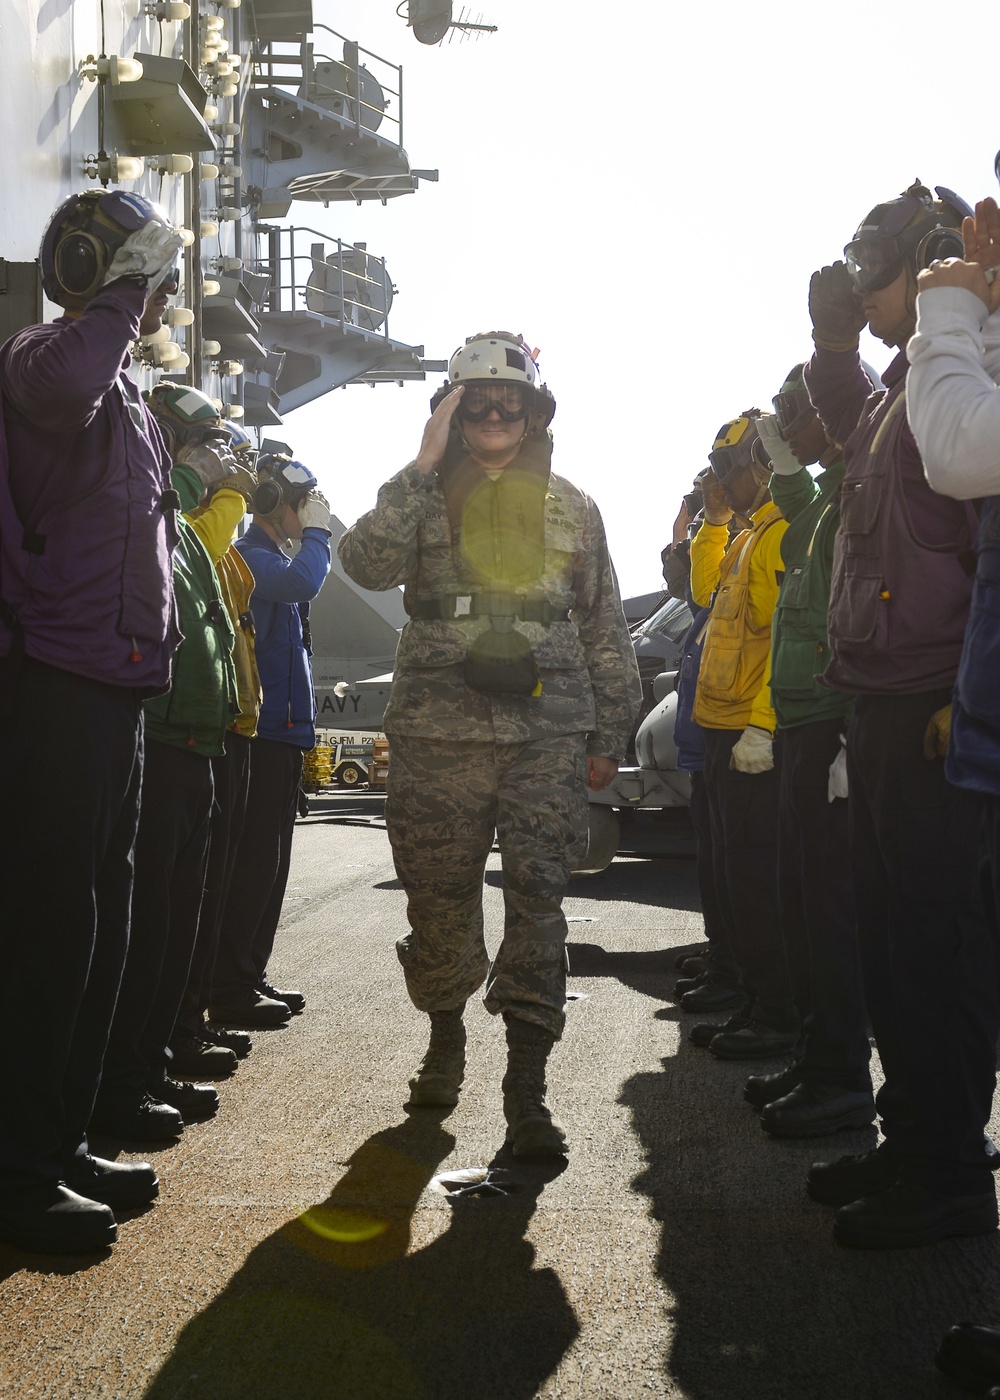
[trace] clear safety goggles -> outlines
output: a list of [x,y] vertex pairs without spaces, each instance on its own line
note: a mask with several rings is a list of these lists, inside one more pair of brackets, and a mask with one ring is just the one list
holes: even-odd
[[849,274],[855,287],[859,292],[876,291],[887,287],[898,277],[904,266],[903,256],[897,238],[857,238],[845,247],[844,254]]
[[790,436],[804,428],[815,415],[815,411],[804,388],[780,392],[772,401],[780,434],[785,441],[789,440]]
[[461,420],[474,423],[481,423],[495,410],[504,422],[515,422],[527,417],[530,411],[532,391],[529,385],[513,382],[503,382],[486,384],[467,382],[456,411]]

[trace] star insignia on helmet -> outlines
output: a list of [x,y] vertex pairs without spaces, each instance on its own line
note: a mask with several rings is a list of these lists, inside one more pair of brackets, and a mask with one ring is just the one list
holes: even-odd
[[469,355],[470,362],[478,362],[481,357],[478,352],[476,352]]

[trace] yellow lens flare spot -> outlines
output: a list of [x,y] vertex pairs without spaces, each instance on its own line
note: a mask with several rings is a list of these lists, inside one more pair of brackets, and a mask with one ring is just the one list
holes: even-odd
[[342,1244],[363,1244],[375,1239],[385,1233],[388,1228],[388,1222],[374,1217],[334,1207],[319,1206],[307,1210],[298,1218],[306,1227],[323,1238]]

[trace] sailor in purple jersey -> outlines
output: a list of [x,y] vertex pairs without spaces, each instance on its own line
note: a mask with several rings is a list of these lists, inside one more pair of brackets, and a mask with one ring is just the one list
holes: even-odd
[[[142,760],[141,700],[167,689],[178,639],[169,562],[177,538],[167,456],[160,435],[127,372],[130,342],[157,329],[177,277],[174,264],[182,240],[158,205],[122,191],[89,191],[64,202],[44,234],[40,257],[44,291],[66,314],[18,333],[0,349],[0,778],[4,794],[0,832],[8,873],[0,899],[5,974],[0,1011],[0,1054],[7,1069],[0,1084],[0,1240],[32,1250],[65,1254],[103,1248],[117,1237],[111,1206],[141,1206],[156,1196],[157,1180],[149,1166],[107,1163],[90,1155],[86,1134],[125,958]],[[72,724],[73,783],[65,783],[67,719]]]
[[[804,372],[809,394],[830,437],[845,444],[840,527],[835,541],[829,617],[830,661],[822,679],[834,689],[858,694],[847,734],[849,836],[865,997],[886,1080],[876,1100],[885,1139],[874,1152],[812,1167],[807,1188],[814,1199],[838,1206],[834,1235],[843,1244],[866,1248],[906,1247],[995,1230],[998,1222],[989,1144],[984,1137],[995,1083],[996,993],[993,947],[979,888],[980,795],[947,782],[940,742],[960,661],[973,584],[975,516],[969,504],[936,496],[927,483],[905,409],[906,345],[915,327],[916,277],[922,266],[962,247],[960,226],[969,206],[947,190],[916,185],[869,213],[840,261],[814,275],[809,291],[816,349]],[[858,335],[863,325],[900,353],[883,375],[885,393],[874,393],[858,357]]]

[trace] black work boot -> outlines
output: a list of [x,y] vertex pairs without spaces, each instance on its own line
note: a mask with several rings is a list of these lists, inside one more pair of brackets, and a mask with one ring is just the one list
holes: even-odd
[[428,1048],[416,1073],[409,1081],[410,1094],[408,1106],[452,1107],[457,1104],[461,1085],[464,1077],[466,1034],[463,1020],[464,1004],[455,1010],[430,1012],[431,1031]]
[[507,1138],[515,1155],[528,1156],[564,1155],[567,1149],[564,1130],[553,1120],[545,1101],[545,1066],[556,1037],[540,1026],[514,1017],[505,1018],[508,1050],[508,1067],[502,1083],[504,1112],[508,1127]]

